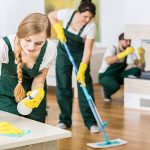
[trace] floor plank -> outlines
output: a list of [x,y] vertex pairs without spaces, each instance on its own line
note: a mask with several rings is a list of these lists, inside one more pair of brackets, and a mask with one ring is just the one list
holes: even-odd
[[[130,109],[124,109],[123,106],[123,88],[120,90],[114,95],[113,95],[111,104],[104,104],[100,90],[100,86],[99,85],[95,85],[94,87],[96,103],[96,106],[100,115],[101,115],[102,120],[107,120],[109,124],[105,129],[105,130],[111,140],[112,139],[121,138],[129,142],[125,145],[112,148],[107,148],[107,150],[109,149],[114,150],[142,150],[149,150],[150,136],[150,112],[148,111],[142,111]],[[78,100],[74,98],[73,109],[73,113],[72,117],[73,123],[72,128],[68,129],[68,130],[72,131],[72,138],[65,139],[58,142],[58,150],[93,150],[85,145],[87,143],[104,141],[104,139],[102,133],[94,134],[90,133],[88,129],[84,126],[83,122],[78,105]],[[55,94],[55,88],[49,86],[48,91],[48,103],[49,107],[48,112],[47,123],[56,126],[56,125],[58,121],[59,110],[56,99]]]

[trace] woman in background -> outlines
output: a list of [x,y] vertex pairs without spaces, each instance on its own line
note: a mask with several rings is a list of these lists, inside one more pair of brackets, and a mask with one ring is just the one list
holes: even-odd
[[[66,128],[71,127],[72,123],[72,118],[71,120],[72,112],[72,101],[73,97],[72,88],[72,71],[73,67],[65,50],[63,43],[66,42],[70,50],[79,71],[77,75],[78,85],[78,92],[79,104],[82,116],[85,124],[88,129],[92,132],[99,132],[96,121],[92,113],[86,98],[80,86],[80,82],[84,86],[86,86],[94,101],[93,85],[92,80],[90,74],[90,59],[96,31],[96,27],[95,23],[93,19],[96,13],[96,8],[94,4],[89,0],[82,0],[77,10],[69,9],[63,9],[52,12],[50,12],[48,16],[57,34],[57,36],[60,41],[57,48],[56,69],[56,83],[57,81],[56,92],[57,99],[61,112],[59,118],[59,123],[57,126],[61,128]],[[61,26],[60,21],[62,21],[63,27]]]

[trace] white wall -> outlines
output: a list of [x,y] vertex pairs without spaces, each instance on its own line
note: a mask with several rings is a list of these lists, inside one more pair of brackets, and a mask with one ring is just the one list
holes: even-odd
[[100,15],[101,13],[101,18],[100,22],[101,26],[101,44],[105,46],[108,46],[113,44],[117,44],[118,40],[118,35],[122,32],[124,32],[124,0],[100,0],[101,2],[100,7],[101,5],[100,11],[101,9]]
[[44,0],[0,0],[0,35],[3,36],[9,34],[16,33],[17,29],[17,28],[19,24],[25,16],[29,14],[30,13],[35,12],[39,12],[44,13]]
[[125,18],[124,16],[125,20],[125,24],[136,25],[136,24],[139,25],[150,25],[150,0],[124,0],[124,6],[125,10],[124,12]]
[[150,7],[150,1],[148,0],[123,0],[125,1],[124,5],[125,9],[124,13],[125,17],[126,32],[128,37],[135,39],[139,39],[141,41],[141,45],[145,50],[145,71],[150,71],[150,58],[149,60],[150,52],[150,10],[149,5]]
[[[3,36],[10,34],[15,34],[17,30],[17,28],[19,24],[25,16],[29,14],[29,13],[38,12],[44,13],[44,0],[0,0],[0,37]],[[1,73],[1,65],[0,67],[0,75]]]
[[[138,11],[141,12],[143,11],[143,3],[139,1],[143,1],[146,6],[146,8],[144,7],[145,12],[147,12],[150,1],[148,0],[101,0],[100,8],[101,10],[100,15],[101,13],[100,25],[101,23],[101,41],[100,45],[107,47],[118,43],[118,35],[123,32],[125,31],[125,25],[127,22],[137,19],[134,17],[138,17],[136,12]],[[136,39],[132,39],[132,45],[135,48],[139,47],[141,45],[141,41],[140,41]],[[148,16],[146,17],[139,17],[143,19],[143,21],[147,21],[147,20],[149,13],[148,13],[144,16]],[[135,4],[138,5],[139,5],[137,10],[136,8],[133,10]],[[131,16],[131,13],[135,15],[132,15],[132,19],[130,16]],[[150,16],[149,19],[150,21]]]
[[[17,29],[17,27],[21,20],[28,14],[34,12],[44,12],[44,0],[0,0],[0,35],[5,35],[13,33],[15,33]],[[118,35],[122,32],[124,31],[124,18],[123,14],[124,8],[124,0],[100,0],[100,7],[101,14],[100,18],[101,30],[101,44],[99,45],[107,46],[117,43]]]

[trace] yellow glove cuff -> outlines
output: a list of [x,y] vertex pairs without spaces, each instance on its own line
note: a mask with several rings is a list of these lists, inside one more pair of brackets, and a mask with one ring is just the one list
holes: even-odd
[[[33,108],[37,108],[43,99],[45,94],[44,89],[42,88],[38,88],[36,89],[37,93],[32,99],[27,99],[23,102],[26,107],[33,109]],[[34,91],[29,91],[27,94],[27,96],[31,96],[32,98],[32,92]]]
[[[38,88],[36,89],[37,93],[38,93],[42,96],[40,97],[44,97],[44,92],[43,88]],[[26,95],[29,96],[30,96],[33,91],[29,91],[29,93],[28,91]]]
[[139,47],[138,50],[138,54],[140,55],[144,55],[145,51],[142,47]]
[[79,68],[77,76],[77,81],[81,83],[82,85],[86,86],[85,81],[85,72],[87,68],[87,64],[86,63],[82,63],[81,61]]
[[118,59],[124,59],[122,58],[126,57],[126,54],[125,56],[123,52],[118,54],[117,55]]
[[87,64],[82,62],[80,64],[79,71],[85,72],[87,68]]
[[134,48],[132,47],[127,47],[129,48],[125,48],[127,49],[122,52],[118,54],[117,55],[118,59],[122,59],[128,55],[134,52]]
[[44,97],[44,95],[45,93],[43,88],[37,88],[38,93],[39,94],[35,95],[40,97],[38,98],[42,100]]
[[58,22],[54,24],[53,27],[57,34],[58,31],[59,32],[64,32],[62,26],[60,22]]
[[63,28],[60,22],[58,22],[54,24],[53,27],[57,35],[57,37],[61,42],[62,43],[66,42],[66,39]]

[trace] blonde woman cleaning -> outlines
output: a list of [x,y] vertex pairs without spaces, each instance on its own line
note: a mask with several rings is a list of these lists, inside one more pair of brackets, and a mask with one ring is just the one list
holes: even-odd
[[38,91],[36,97],[32,99],[26,101],[25,105],[30,108],[34,108],[31,114],[26,117],[28,118],[42,122],[45,122],[46,112],[46,95],[47,89],[46,80],[46,76],[49,68],[56,56],[56,51],[52,50],[53,44],[47,41],[47,37],[50,37],[50,24],[49,20],[46,15],[38,13],[33,13],[24,18],[24,19],[20,24],[17,31],[16,35],[11,35],[7,36],[0,40],[0,63],[1,67],[0,86],[0,110],[6,111],[15,114],[19,115],[17,108],[17,103],[26,97],[26,93],[28,97],[32,92],[32,91],[36,89]]
[[[96,8],[94,4],[91,0],[82,0],[77,10],[69,9],[65,9],[59,10],[49,13],[49,18],[55,30],[60,41],[58,45],[57,51],[56,66],[56,80],[57,84],[56,89],[57,100],[61,111],[59,118],[59,122],[58,127],[62,128],[66,128],[71,127],[72,123],[72,118],[71,120],[72,112],[72,100],[73,98],[71,77],[72,75],[72,71],[73,67],[62,43],[66,41],[69,48],[76,64],[79,70],[77,76],[77,80],[85,86],[86,86],[89,92],[94,100],[93,86],[92,81],[90,74],[90,66],[89,64],[92,51],[92,47],[94,42],[95,37],[96,27],[95,23],[93,19],[96,13]],[[92,132],[99,132],[99,128],[97,126],[96,121],[92,113],[86,98],[81,88],[79,82],[78,84],[78,92],[79,104],[82,116],[86,127]],[[63,27],[61,25],[59,21],[62,21]]]

